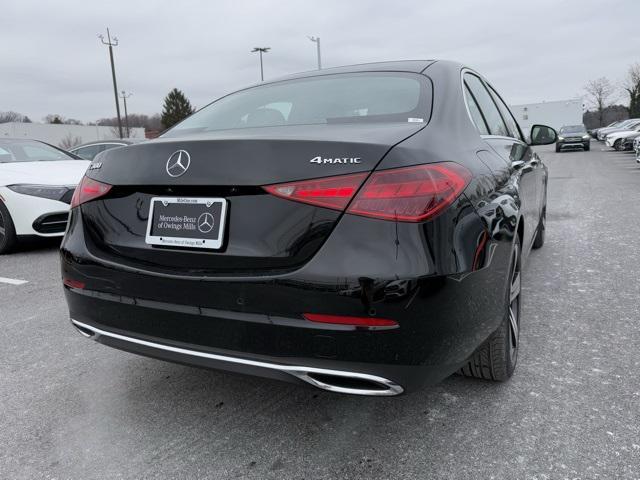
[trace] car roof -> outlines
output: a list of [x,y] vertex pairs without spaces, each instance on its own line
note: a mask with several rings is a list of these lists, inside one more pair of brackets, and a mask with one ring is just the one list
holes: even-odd
[[420,73],[425,70],[428,66],[435,62],[435,60],[399,60],[397,61],[375,62],[324,68],[321,70],[314,70],[297,73],[276,78],[256,85],[278,82],[286,80],[324,75],[350,73],[367,72],[377,71],[375,72],[403,72]]
[[10,143],[26,141],[45,143],[47,143],[40,140],[29,138],[11,138],[4,137],[0,138],[0,143]]
[[72,150],[92,145],[109,144],[132,145],[130,144],[138,143],[142,141],[141,139],[108,139],[104,140],[99,140],[85,143],[69,148]]

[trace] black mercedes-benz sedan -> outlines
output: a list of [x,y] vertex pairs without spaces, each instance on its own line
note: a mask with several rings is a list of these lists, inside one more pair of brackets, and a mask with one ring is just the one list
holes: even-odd
[[112,347],[165,360],[304,383],[335,392],[371,395],[396,395],[442,379],[455,372],[499,382],[513,375],[519,348],[522,270],[530,250],[543,245],[545,232],[547,168],[530,146],[555,143],[556,131],[544,126],[533,126],[528,142],[501,96],[480,74],[459,64],[445,61],[402,61],[326,69],[269,81],[228,95],[203,108],[155,140],[101,153],[94,159],[73,199],[68,230],[61,246],[62,279],[73,325],[85,336]]

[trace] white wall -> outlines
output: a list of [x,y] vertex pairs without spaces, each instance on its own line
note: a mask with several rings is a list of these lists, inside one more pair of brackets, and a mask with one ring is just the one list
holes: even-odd
[[541,124],[549,126],[557,130],[564,125],[575,125],[583,123],[583,104],[581,99],[568,99],[570,100],[553,101],[520,105],[513,105],[510,107],[524,134],[528,134],[533,124]]
[[[78,143],[84,143],[97,140],[113,139],[118,137],[117,131],[117,127],[54,124],[24,123],[11,122],[0,124],[0,138],[24,138],[35,139],[59,146],[62,141],[70,135],[80,139]],[[131,138],[145,139],[144,128],[131,128]]]

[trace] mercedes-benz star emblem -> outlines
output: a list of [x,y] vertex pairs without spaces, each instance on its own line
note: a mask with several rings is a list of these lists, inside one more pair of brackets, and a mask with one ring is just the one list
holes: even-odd
[[171,155],[168,160],[166,164],[166,170],[168,174],[172,177],[178,177],[184,174],[188,169],[190,165],[190,156],[188,152],[184,150],[178,150]]
[[200,215],[197,222],[198,230],[202,233],[209,233],[214,227],[214,218],[212,214],[205,212]]

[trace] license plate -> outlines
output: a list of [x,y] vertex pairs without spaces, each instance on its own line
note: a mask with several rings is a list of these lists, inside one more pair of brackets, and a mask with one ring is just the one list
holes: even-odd
[[145,243],[152,245],[213,249],[218,249],[222,246],[226,216],[227,202],[224,198],[209,198],[153,197],[151,201]]

